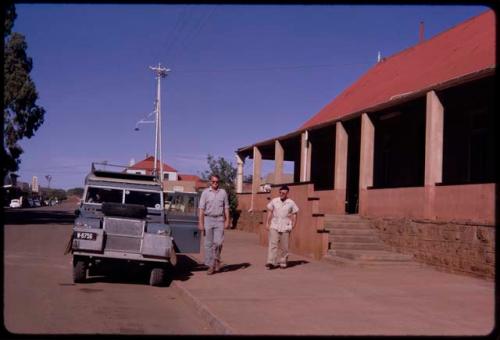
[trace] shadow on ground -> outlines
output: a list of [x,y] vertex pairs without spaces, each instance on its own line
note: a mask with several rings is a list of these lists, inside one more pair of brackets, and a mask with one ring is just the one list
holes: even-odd
[[16,209],[4,210],[4,221],[3,221],[5,225],[24,225],[28,224],[32,225],[41,224],[73,224],[75,219],[75,215],[73,211],[57,210],[39,210],[36,208],[27,208],[25,209]]

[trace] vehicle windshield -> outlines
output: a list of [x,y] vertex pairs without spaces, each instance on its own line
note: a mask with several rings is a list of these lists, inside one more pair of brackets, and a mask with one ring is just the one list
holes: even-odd
[[149,208],[161,209],[161,194],[158,192],[147,192],[141,191],[125,190],[125,203],[132,204],[139,204],[144,205]]
[[106,202],[115,203],[122,203],[123,190],[113,189],[109,188],[89,187],[87,191],[87,195],[85,201],[85,202],[90,203],[102,203]]
[[[161,209],[161,193],[159,192],[146,191],[130,190],[118,189],[95,187],[89,187],[87,191],[85,202],[90,203],[102,203],[106,202],[115,203],[138,204],[143,205],[149,208]],[[125,190],[125,198],[123,203],[123,194]]]

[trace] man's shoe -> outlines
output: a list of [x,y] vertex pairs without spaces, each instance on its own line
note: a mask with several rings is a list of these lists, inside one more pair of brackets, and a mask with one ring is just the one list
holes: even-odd
[[266,263],[265,268],[266,266],[267,271],[268,270],[274,269],[275,266],[274,265],[270,263]]
[[221,261],[219,260],[215,260],[215,265],[214,270],[217,272],[219,272],[222,267],[223,266]]
[[280,268],[284,269],[287,268],[287,264],[283,263],[281,263],[280,266]]
[[214,274],[215,270],[214,267],[209,267],[209,269],[207,271],[207,275],[211,275]]

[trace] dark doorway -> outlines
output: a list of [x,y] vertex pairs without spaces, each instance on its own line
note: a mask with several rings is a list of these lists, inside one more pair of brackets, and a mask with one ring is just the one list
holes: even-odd
[[314,189],[318,191],[321,190],[334,190],[334,173],[335,151],[335,124],[321,129],[310,131],[310,139],[312,147],[311,158],[311,173],[310,180],[314,185]]
[[358,213],[359,187],[359,176],[360,154],[360,142],[361,118],[359,117],[342,123],[348,136],[347,165],[346,188],[346,199],[345,210],[347,214],[354,214]]

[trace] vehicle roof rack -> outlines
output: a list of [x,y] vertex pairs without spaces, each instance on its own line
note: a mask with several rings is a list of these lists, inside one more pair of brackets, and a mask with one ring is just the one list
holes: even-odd
[[[129,168],[128,166],[108,164],[109,163],[104,163],[92,162],[91,173],[98,177],[114,178],[121,179],[129,179],[149,181],[156,182],[157,180],[156,176],[152,175],[139,174],[135,173],[128,173],[125,171]],[[106,170],[106,167],[110,167],[119,168],[123,170],[116,171]],[[95,165],[102,165],[104,169],[98,169]]]

